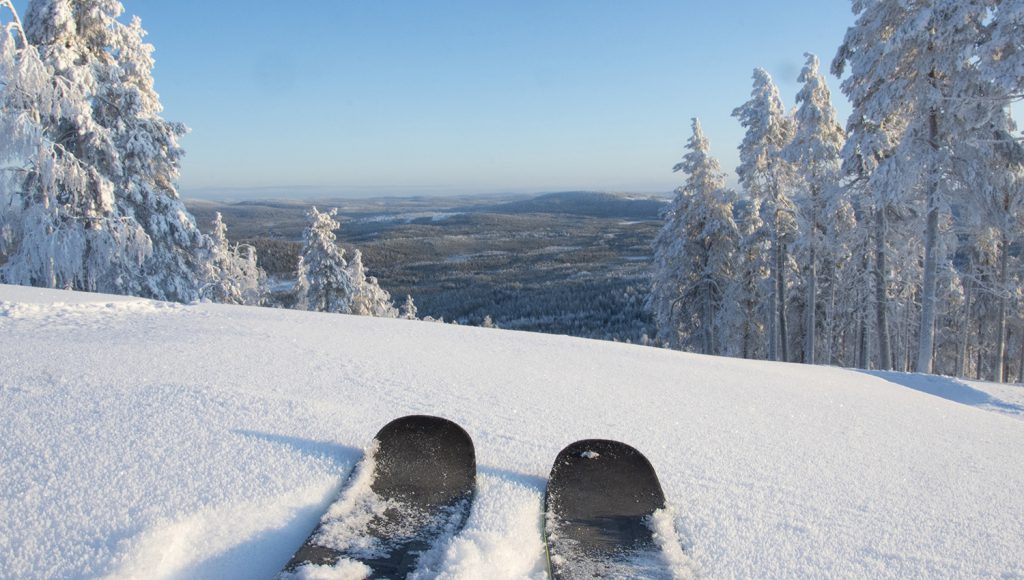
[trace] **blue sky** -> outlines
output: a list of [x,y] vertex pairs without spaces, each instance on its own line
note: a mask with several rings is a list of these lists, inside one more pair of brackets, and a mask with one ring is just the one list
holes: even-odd
[[[312,0],[273,3],[233,0],[124,1],[127,13],[140,16],[156,49],[156,82],[168,119],[185,122],[193,130],[182,142],[187,151],[180,184],[185,196],[228,190],[238,192],[372,194],[462,193],[586,189],[647,192],[670,191],[682,181],[671,169],[684,152],[691,117],[699,116],[724,169],[732,175],[743,130],[729,113],[748,98],[753,67],[767,68],[792,107],[804,52],[815,52],[826,68],[853,17],[845,0],[693,2],[680,0],[562,0],[499,2],[466,1]],[[848,111],[835,79],[829,79],[843,122]],[[24,14],[25,0],[14,2]]]

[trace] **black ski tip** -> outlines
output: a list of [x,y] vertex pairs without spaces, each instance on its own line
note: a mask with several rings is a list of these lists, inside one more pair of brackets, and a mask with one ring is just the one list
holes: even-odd
[[402,497],[424,506],[446,505],[465,498],[476,489],[476,465],[475,448],[469,434],[455,422],[439,417],[423,415],[411,415],[392,420],[377,433],[376,470],[372,490],[385,497]]
[[[414,567],[419,553],[427,549],[444,530],[424,527],[423,514],[442,517],[451,529],[461,529],[468,518],[470,505],[476,492],[476,465],[475,450],[471,437],[461,426],[447,419],[424,415],[410,415],[390,421],[375,436],[374,470],[370,488],[380,499],[399,502],[405,507],[400,510],[390,509],[375,517],[366,530],[368,536],[389,544],[389,555],[380,557],[351,556],[374,569],[374,577],[404,578]],[[303,565],[334,565],[344,553],[317,544],[316,538],[321,522],[284,568],[283,573],[293,572]],[[415,532],[400,542],[391,536],[390,529],[407,528]],[[418,514],[410,521],[406,514]],[[350,483],[358,468],[349,477]]]
[[560,501],[567,504],[559,510],[559,514],[588,513],[596,511],[625,515],[647,515],[665,507],[665,497],[653,466],[645,456],[633,447],[618,441],[599,439],[588,439],[575,442],[564,448],[555,459],[549,479],[545,500],[545,508]]
[[654,553],[658,551],[648,519],[658,510],[667,507],[664,494],[654,469],[649,460],[632,446],[616,441],[596,439],[573,442],[559,453],[553,464],[545,497],[546,526],[545,532],[549,558],[549,571],[555,580],[601,577],[610,573],[614,578],[646,573],[625,565],[624,572],[615,572],[615,562],[622,562],[639,553]]

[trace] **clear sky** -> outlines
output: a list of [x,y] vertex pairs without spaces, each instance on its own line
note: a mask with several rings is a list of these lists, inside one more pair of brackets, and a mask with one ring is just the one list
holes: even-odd
[[[127,14],[139,15],[156,49],[155,81],[168,119],[185,122],[193,131],[182,142],[187,151],[180,182],[183,194],[199,196],[220,189],[280,193],[396,194],[552,191],[570,189],[656,192],[673,190],[682,180],[670,170],[684,152],[691,117],[700,117],[715,154],[732,177],[743,129],[729,113],[749,97],[752,68],[760,66],[772,73],[788,105],[793,107],[804,51],[818,54],[826,70],[853,16],[847,0],[728,1],[646,0],[414,0],[304,0],[298,3],[225,0],[123,0]],[[829,79],[843,123],[849,110],[834,78]],[[23,15],[28,0],[14,2]]]

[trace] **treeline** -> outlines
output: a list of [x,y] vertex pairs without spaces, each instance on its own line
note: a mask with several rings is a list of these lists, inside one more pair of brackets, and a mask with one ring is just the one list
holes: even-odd
[[462,324],[482,325],[489,316],[495,325],[505,329],[529,331],[632,343],[647,343],[654,332],[653,320],[645,305],[647,281],[618,278],[590,279],[568,280],[545,284],[490,284],[461,288],[449,288],[442,291],[417,293],[417,301],[421,314]]
[[742,195],[730,190],[697,120],[684,158],[674,169],[686,175],[656,241],[655,274],[649,303],[657,321],[659,342],[674,348],[740,357],[973,376],[999,381],[1024,378],[1024,283],[1021,266],[1021,239],[1024,228],[1024,150],[1009,105],[1024,96],[1024,13],[1015,2],[909,1],[854,2],[855,18],[831,66],[853,108],[844,128],[838,122],[816,57],[808,55],[795,112],[788,113],[769,74],[757,68],[751,98],[732,112],[746,130],[737,171]]

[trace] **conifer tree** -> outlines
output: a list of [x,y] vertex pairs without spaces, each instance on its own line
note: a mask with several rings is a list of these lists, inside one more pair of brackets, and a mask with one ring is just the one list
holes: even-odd
[[693,134],[687,145],[688,152],[672,170],[683,172],[687,177],[685,184],[679,188],[665,224],[655,240],[655,272],[652,299],[660,336],[673,347],[691,349],[708,354],[716,354],[721,350],[716,330],[720,323],[724,289],[734,273],[732,261],[738,241],[738,231],[732,215],[734,193],[726,188],[725,178],[716,159],[709,155],[709,144],[697,119],[692,119]]
[[841,86],[853,105],[851,135],[862,127],[895,144],[883,179],[874,180],[878,189],[894,191],[905,202],[919,194],[924,208],[921,308],[916,365],[917,372],[931,372],[935,345],[939,267],[949,256],[940,256],[943,221],[949,221],[951,197],[958,177],[952,164],[957,136],[965,134],[958,111],[968,102],[962,87],[978,74],[977,46],[985,41],[992,12],[991,1],[932,0],[878,0],[870,2],[855,0],[853,5],[857,20],[848,31],[833,63],[833,72],[839,75],[850,69]]
[[803,85],[797,96],[799,107],[795,115],[795,131],[791,140],[784,148],[782,156],[793,165],[801,195],[797,206],[800,219],[801,245],[805,253],[804,298],[804,362],[814,365],[817,346],[818,277],[824,268],[833,268],[836,261],[826,254],[826,245],[832,232],[830,227],[836,212],[844,211],[830,198],[838,197],[841,162],[840,154],[845,140],[844,133],[836,118],[828,87],[819,71],[819,62],[816,56],[807,53],[807,61],[798,79]]
[[6,176],[2,201],[11,208],[8,219],[20,226],[7,228],[2,278],[9,282],[128,294],[180,301],[196,300],[206,269],[209,239],[202,235],[178,198],[175,187],[182,151],[176,142],[185,127],[162,120],[158,95],[153,91],[151,46],[142,42],[144,33],[137,18],[127,25],[118,20],[124,9],[118,0],[30,0],[26,18],[25,39],[41,57],[42,67],[32,67],[32,87],[22,85],[16,111],[36,124],[38,148],[22,148],[18,174]]
[[411,295],[407,295],[406,299],[401,309],[401,318],[412,320],[416,320],[418,310]]
[[773,360],[788,360],[787,298],[786,293],[788,285],[786,273],[790,266],[788,247],[794,240],[797,233],[793,204],[789,197],[790,170],[782,155],[782,151],[791,140],[793,133],[793,122],[786,113],[777,88],[768,72],[757,67],[753,74],[753,87],[750,100],[734,110],[732,115],[739,119],[746,132],[740,148],[740,165],[737,169],[740,183],[747,194],[759,200],[771,251],[770,275],[774,282],[773,292],[769,296],[769,308],[774,312],[768,323],[768,357]]
[[298,301],[307,310],[340,313],[352,313],[352,300],[358,292],[347,267],[343,249],[337,246],[335,232],[340,225],[334,218],[338,210],[333,209],[328,212],[320,212],[314,206],[308,214],[310,222],[304,233],[304,246],[301,257],[296,288]]
[[227,237],[227,227],[224,223],[221,215],[218,211],[212,225],[210,249],[211,255],[206,261],[207,269],[205,282],[202,293],[203,297],[216,302],[232,304],[261,305],[267,297],[266,274],[258,265],[255,251],[252,246],[239,244],[231,245]]
[[398,318],[398,311],[392,303],[390,294],[379,286],[378,279],[366,276],[361,251],[357,249],[353,252],[353,257],[348,266],[348,272],[355,289],[351,309],[352,313],[358,315],[391,318]]
[[[91,69],[60,60],[41,59],[38,48],[24,42],[32,40],[33,21],[27,22],[29,35],[20,34],[18,25],[6,27],[0,39],[0,133],[0,159],[4,160],[0,178],[0,281],[7,283],[118,293],[126,292],[129,284],[124,275],[137,270],[152,250],[150,239],[136,222],[119,214],[116,206],[115,185],[103,171],[104,161],[117,156],[106,137],[109,133],[92,118],[92,99],[95,82]],[[63,35],[70,25],[71,7],[65,3],[55,6],[53,12],[62,27],[52,33]],[[68,60],[72,59],[69,47],[61,53]],[[63,76],[62,70],[76,73]]]

